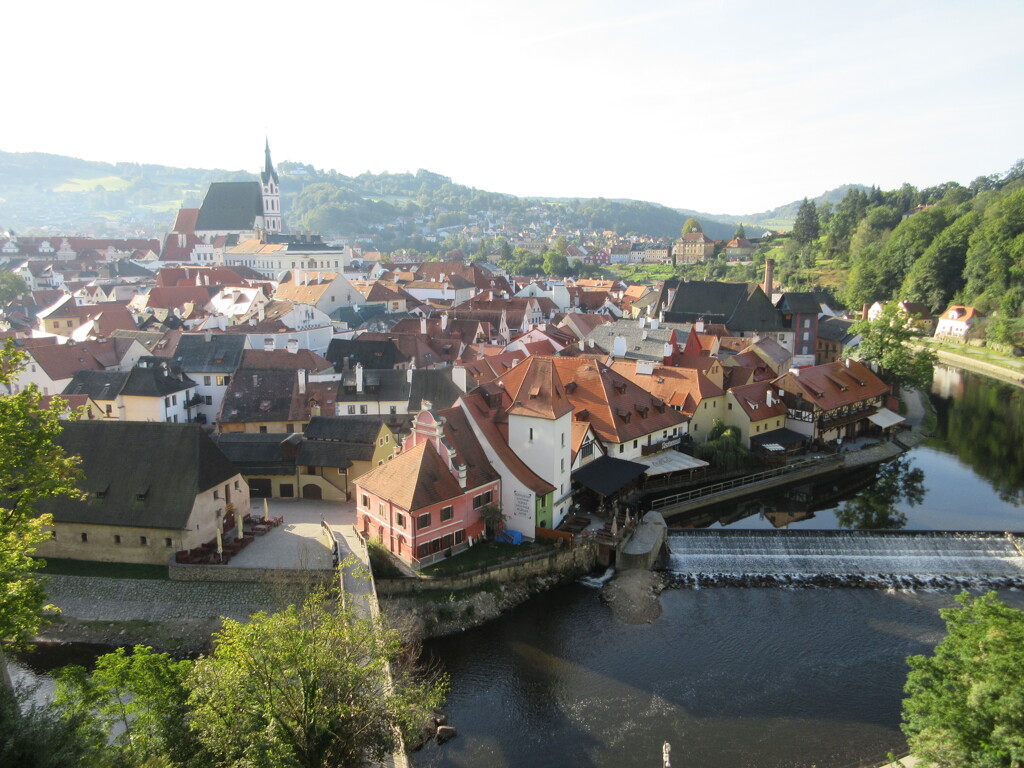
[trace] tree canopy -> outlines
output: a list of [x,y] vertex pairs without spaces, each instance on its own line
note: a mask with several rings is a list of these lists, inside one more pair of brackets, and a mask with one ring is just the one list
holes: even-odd
[[915,655],[907,660],[911,668],[905,689],[908,695],[903,704],[903,731],[907,736],[911,752],[923,765],[938,768],[1019,768],[1024,765],[1024,652],[1024,613],[1001,602],[992,591],[980,598],[964,594],[957,598],[960,607],[941,610],[949,634],[936,646],[933,656]]
[[[29,385],[16,394],[0,395],[0,485],[6,491],[0,503],[0,642],[21,643],[35,634],[42,621],[46,595],[42,583],[33,575],[42,563],[32,557],[39,543],[49,538],[50,515],[38,515],[36,507],[41,500],[63,495],[77,496],[78,460],[65,454],[55,441],[61,429],[57,412],[41,408],[39,389]],[[26,357],[8,339],[0,350],[0,392],[11,390]]]
[[905,386],[923,388],[930,385],[936,360],[935,354],[928,350],[913,350],[907,344],[919,336],[912,323],[912,318],[907,317],[896,302],[884,304],[882,313],[876,319],[863,319],[851,324],[850,333],[862,335],[861,343],[853,350],[853,355],[858,359],[874,363],[878,367],[880,376],[897,390]]
[[818,238],[820,231],[819,221],[815,203],[804,198],[798,210],[792,231],[794,239],[801,245],[809,243]]

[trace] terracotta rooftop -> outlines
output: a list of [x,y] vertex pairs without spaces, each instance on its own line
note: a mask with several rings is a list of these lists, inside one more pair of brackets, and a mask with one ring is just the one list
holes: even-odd
[[438,453],[431,441],[423,441],[407,451],[402,452],[391,461],[360,476],[356,482],[358,486],[411,512],[460,496],[464,492],[450,470]]

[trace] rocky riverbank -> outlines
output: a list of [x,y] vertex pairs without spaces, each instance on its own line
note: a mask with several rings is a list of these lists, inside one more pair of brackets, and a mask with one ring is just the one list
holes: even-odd
[[659,597],[665,586],[662,576],[656,572],[641,570],[629,570],[619,573],[602,587],[601,598],[610,608],[614,616],[621,621],[628,624],[640,624],[651,623],[661,616],[662,608]]

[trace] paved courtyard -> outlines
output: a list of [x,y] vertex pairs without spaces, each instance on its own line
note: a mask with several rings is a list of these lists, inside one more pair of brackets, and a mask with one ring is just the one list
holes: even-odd
[[[330,569],[332,565],[331,549],[321,527],[322,520],[335,530],[344,525],[352,525],[355,521],[355,502],[338,502],[298,499],[268,499],[269,515],[284,517],[283,524],[256,538],[253,542],[230,560],[230,567],[280,569]],[[252,516],[263,517],[263,499],[252,499]]]

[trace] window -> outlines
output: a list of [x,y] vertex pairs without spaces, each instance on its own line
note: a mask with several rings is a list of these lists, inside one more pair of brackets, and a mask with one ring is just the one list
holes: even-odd
[[205,376],[204,377],[204,385],[206,386],[210,386],[211,384],[211,376],[207,375]]
[[463,543],[464,537],[464,531],[460,530],[454,533],[454,542],[456,546]]
[[220,499],[220,491],[216,489],[213,492],[213,497],[215,500]]
[[446,522],[452,520],[453,516],[453,506],[446,506],[441,509],[440,516],[440,522]]
[[348,405],[347,408],[347,413],[350,415],[354,415],[356,411],[355,410],[355,405]]
[[565,448],[566,442],[566,438],[565,433],[561,433],[561,447]]
[[634,440],[633,443],[633,447],[634,449],[638,447],[638,440]]
[[165,397],[165,408],[169,408],[171,404],[170,399],[169,397]]
[[368,406],[366,405],[361,405],[360,404],[359,409],[360,414],[364,414],[364,415],[368,413]]
[[426,543],[419,545],[417,552],[417,556],[420,558],[426,557],[430,554],[429,547],[430,545]]
[[368,509],[369,507],[369,498],[367,495],[363,494],[361,497],[361,503],[363,507]]
[[431,551],[434,553],[440,552],[441,550],[442,539],[439,538],[432,541],[431,544]]
[[531,426],[531,428],[529,428],[529,440],[532,441],[534,440],[534,430]]
[[269,431],[268,430],[267,426],[263,425],[259,427],[259,433],[261,434],[265,434]]
[[81,540],[84,544],[88,542],[88,534],[84,532],[80,534]]
[[406,522],[405,515],[399,512],[396,516],[396,522],[398,526],[403,528],[406,526]]
[[560,470],[563,474],[565,471],[565,460],[563,457],[560,461]]
[[114,543],[118,545],[121,544],[121,536],[116,534],[113,536],[114,542]]
[[492,490],[475,496],[473,504],[474,509],[478,509],[486,505],[491,503],[493,496]]
[[295,424],[289,423],[287,424],[286,425],[286,430],[288,433],[292,433],[295,431],[294,429],[294,425]]
[[378,511],[379,515],[383,517],[386,513],[386,506],[384,503],[380,502],[378,504]]
[[205,403],[208,407],[212,405],[212,396],[207,395],[206,397],[205,395]]
[[165,539],[165,547],[169,548],[172,547],[173,543],[172,538],[168,537],[166,538]]
[[397,414],[397,406],[392,405],[391,407],[390,405],[390,413],[393,415]]
[[619,454],[624,452],[624,444],[619,444],[618,449]]
[[176,406],[177,404],[177,396],[176,394],[171,396],[172,404],[172,405]]
[[140,545],[143,546],[148,546],[148,540],[147,536],[141,536],[139,537]]
[[590,457],[593,453],[593,443],[588,442],[582,446],[580,452],[583,458]]
[[430,527],[431,523],[431,517],[430,513],[425,513],[417,517],[417,530],[422,530]]
[[803,322],[803,327],[806,328],[810,328],[811,322],[810,318],[805,318]]
[[441,540],[443,550],[444,549],[451,549],[453,545],[453,534],[448,534],[443,536]]

